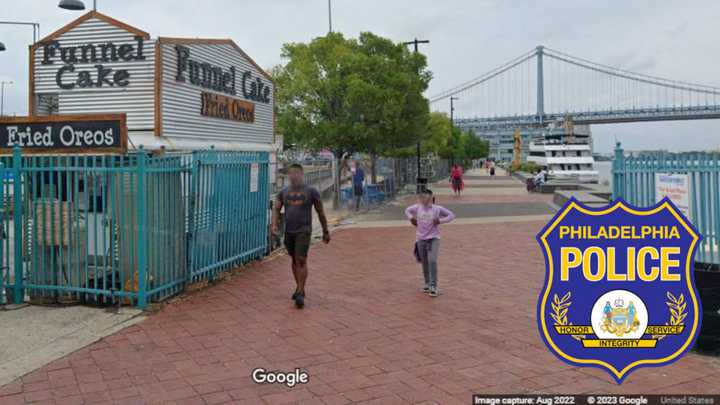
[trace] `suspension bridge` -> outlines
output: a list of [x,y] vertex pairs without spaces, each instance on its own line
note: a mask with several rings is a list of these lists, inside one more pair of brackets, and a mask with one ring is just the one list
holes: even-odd
[[576,124],[598,124],[654,121],[709,119],[720,119],[720,87],[678,81],[630,71],[590,61],[542,46],[538,47],[486,73],[440,93],[430,98],[431,108],[442,111],[450,100],[457,125],[481,130],[514,127],[542,127],[554,122],[560,122],[570,115]]

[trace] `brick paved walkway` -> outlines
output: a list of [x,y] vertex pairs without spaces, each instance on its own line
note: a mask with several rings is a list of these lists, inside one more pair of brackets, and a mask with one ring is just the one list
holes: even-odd
[[[521,222],[511,224],[454,225],[444,227],[439,271],[442,295],[434,300],[421,293],[421,274],[410,253],[413,234],[411,227],[342,229],[334,233],[331,245],[312,248],[307,306],[299,312],[288,297],[294,288],[286,256],[251,266],[231,279],[190,295],[162,309],[145,321],[50,364],[0,389],[0,405],[30,402],[66,404],[82,403],[275,404],[340,404],[349,403],[386,404],[405,403],[468,404],[473,393],[547,392],[568,393],[599,392],[671,393],[720,392],[720,360],[693,354],[668,367],[637,370],[619,387],[602,370],[572,368],[553,357],[539,339],[535,321],[536,298],[543,279],[543,260],[534,240],[541,222]],[[287,370],[302,366],[310,375],[310,383],[290,389],[277,385],[255,385],[248,376],[254,367]]]

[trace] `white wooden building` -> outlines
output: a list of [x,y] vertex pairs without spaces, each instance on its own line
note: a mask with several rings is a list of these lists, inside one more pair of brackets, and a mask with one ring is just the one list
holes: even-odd
[[139,148],[174,151],[206,149],[212,147],[223,150],[270,151],[272,161],[279,144],[274,129],[274,84],[270,76],[230,39],[152,38],[148,33],[95,11],[91,11],[44,38],[30,47],[30,96],[29,115],[102,114],[125,113],[127,118],[128,146],[130,150]]

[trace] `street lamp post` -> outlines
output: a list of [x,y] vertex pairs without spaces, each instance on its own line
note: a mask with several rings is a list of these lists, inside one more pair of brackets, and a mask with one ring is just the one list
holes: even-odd
[[[0,21],[0,24],[5,25],[13,25],[32,26],[33,30],[33,44],[36,43],[40,34],[40,27],[39,23],[30,22],[12,21]],[[6,50],[5,45],[0,41],[0,51]]]
[[[419,193],[424,190],[426,185],[427,179],[421,177],[421,143],[419,138],[416,145],[417,163],[416,186],[416,192]],[[414,53],[418,53],[418,44],[428,44],[431,42],[428,40],[418,40],[416,37],[413,41],[405,42],[404,41],[404,45],[414,45]]]
[[[30,22],[12,21],[0,21],[0,24],[5,25],[12,25],[31,26],[33,30],[33,44],[36,43],[40,34],[40,27],[39,23]],[[0,116],[4,116],[4,88],[6,84],[13,84],[13,81],[2,81],[0,84]],[[0,42],[0,52],[5,51],[6,47],[4,43]]]
[[[459,98],[457,97],[451,96],[450,99],[450,112],[451,132],[451,137],[452,137],[454,129],[454,101],[459,100]],[[451,164],[454,164],[454,156],[451,151]]]
[[451,127],[454,128],[454,101],[459,100],[459,99],[460,98],[451,96],[450,99],[450,115]]
[[331,0],[328,0],[328,13],[329,29],[329,33],[333,32],[332,31],[332,13]]
[[4,89],[6,84],[13,84],[13,81],[0,81],[0,117],[4,116]]

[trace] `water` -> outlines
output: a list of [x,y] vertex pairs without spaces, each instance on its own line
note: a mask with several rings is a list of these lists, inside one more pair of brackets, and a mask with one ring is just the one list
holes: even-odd
[[594,164],[595,169],[598,171],[599,177],[599,184],[606,184],[612,187],[612,161],[596,161]]

